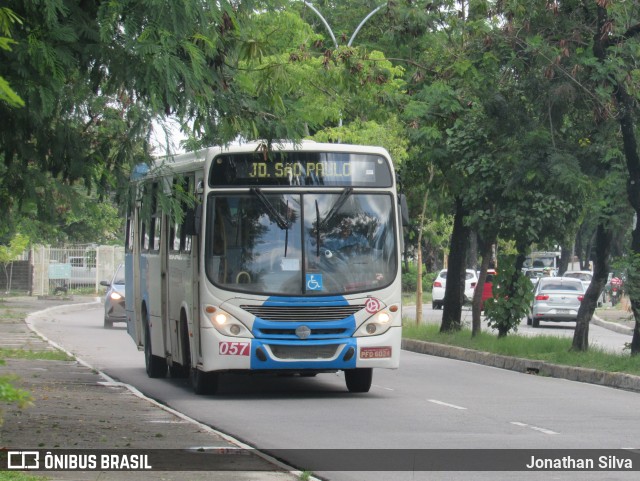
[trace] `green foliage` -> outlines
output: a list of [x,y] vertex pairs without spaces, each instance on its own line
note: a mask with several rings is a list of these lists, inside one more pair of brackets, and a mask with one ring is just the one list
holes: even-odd
[[[402,292],[415,292],[417,288],[417,267],[414,263],[410,263],[408,271],[403,268],[402,277]],[[428,273],[423,269],[422,279],[423,291],[430,291],[433,281],[437,275],[437,273]]]
[[[16,43],[11,38],[11,27],[16,23],[20,24],[22,23],[19,17],[11,10],[5,7],[0,7],[0,49],[7,51],[11,51],[11,45]],[[11,87],[7,81],[0,74],[0,103],[2,102],[6,103],[9,107],[24,107],[24,102],[16,92]]]
[[308,471],[305,471],[301,472],[298,478],[301,481],[308,481],[311,479],[312,473]]
[[393,160],[396,167],[400,166],[408,156],[407,152],[408,142],[404,136],[404,132],[401,125],[394,115],[384,121],[384,123],[380,123],[373,121],[364,121],[357,119],[350,123],[339,127],[332,127],[326,128],[314,134],[313,139],[320,142],[338,142],[356,144],[382,146],[388,150]]
[[[18,380],[15,376],[0,376],[0,402],[3,403],[14,404],[21,408],[28,407],[32,402],[32,396],[26,391],[15,387],[14,383]],[[0,425],[2,422],[2,418],[0,415]],[[5,363],[1,359],[0,363]]]
[[14,349],[0,348],[0,358],[9,359],[25,359],[48,360],[69,361],[74,359],[62,351],[56,350],[48,351],[34,351],[18,349]]
[[[84,240],[91,229],[108,238],[119,234],[119,227],[109,220],[111,214],[103,203],[122,203],[131,166],[150,161],[152,127],[173,117],[189,136],[188,148],[246,139],[299,139],[337,122],[389,120],[388,109],[402,85],[403,69],[390,63],[380,52],[343,46],[329,50],[322,46],[322,36],[309,25],[291,2],[233,1],[209,2],[205,5],[165,0],[121,0],[113,2],[58,0],[27,2],[12,0],[7,5],[16,16],[1,18],[23,22],[12,33],[12,51],[0,50],[0,75],[16,89],[29,108],[12,110],[0,103],[0,239],[8,239],[17,230],[28,229],[33,240],[55,243]],[[385,142],[399,162],[404,148],[396,125],[394,138]],[[84,208],[98,203],[94,210]]]
[[18,256],[23,253],[29,244],[29,238],[22,234],[16,234],[11,240],[8,245],[0,245],[0,264],[6,265],[14,260]]
[[529,313],[533,297],[532,285],[529,279],[520,272],[515,272],[515,257],[502,261],[497,275],[493,284],[494,297],[485,301],[485,315],[489,326],[493,329],[498,330],[498,337],[504,337],[512,330],[516,331],[521,319]]
[[447,254],[449,250],[449,240],[450,240],[453,228],[453,215],[440,215],[427,218],[423,225],[423,238],[424,242],[441,250]]
[[21,472],[13,471],[5,471],[0,474],[0,481],[41,481],[44,479],[40,476],[36,476],[27,474]]

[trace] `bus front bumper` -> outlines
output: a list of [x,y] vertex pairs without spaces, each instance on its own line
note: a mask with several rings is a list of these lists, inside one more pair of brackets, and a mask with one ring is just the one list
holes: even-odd
[[307,371],[334,371],[357,368],[397,368],[399,364],[401,337],[401,328],[393,327],[380,336],[319,340],[288,340],[228,338],[213,330],[204,330],[204,344],[214,347],[212,356],[204,356],[202,368],[206,371],[225,370],[254,370],[267,371],[272,370]]

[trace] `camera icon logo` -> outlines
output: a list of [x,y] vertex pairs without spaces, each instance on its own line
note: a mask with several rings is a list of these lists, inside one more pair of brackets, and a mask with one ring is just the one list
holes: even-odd
[[38,470],[40,466],[40,460],[39,462],[40,453],[37,451],[8,451],[7,469],[12,470],[14,469],[19,470]]

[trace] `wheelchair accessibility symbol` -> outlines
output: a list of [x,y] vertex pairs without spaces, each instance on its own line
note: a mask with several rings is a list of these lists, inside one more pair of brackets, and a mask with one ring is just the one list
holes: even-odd
[[323,289],[322,280],[322,274],[306,274],[306,284],[307,290],[312,291],[318,291]]

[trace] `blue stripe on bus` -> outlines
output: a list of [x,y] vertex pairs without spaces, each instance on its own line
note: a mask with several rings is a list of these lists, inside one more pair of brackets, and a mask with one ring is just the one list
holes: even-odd
[[298,305],[311,305],[334,306],[344,306],[349,305],[348,301],[342,296],[312,297],[289,297],[271,296],[262,304],[265,306]]
[[[293,331],[300,326],[306,326],[310,328],[312,332],[310,339],[333,339],[338,338],[351,337],[356,329],[355,317],[352,315],[341,320],[311,321],[267,321],[259,317],[255,318],[252,329],[252,333],[256,338],[283,339],[291,339],[300,340],[295,334],[272,333],[264,332],[267,330],[286,330]],[[327,329],[333,330],[340,329],[345,331],[341,333],[313,333],[314,330],[325,330]]]
[[[251,344],[252,348],[250,364],[250,369],[255,370],[335,370],[356,368],[357,352],[357,341],[354,337],[332,341],[285,341],[277,340],[264,342],[258,339],[253,339]],[[281,361],[270,357],[267,350],[264,345],[294,346],[298,347],[311,346],[344,345],[335,360],[315,360]],[[259,347],[267,358],[265,361],[260,360],[255,353]],[[342,360],[351,346],[355,350],[348,361]]]

